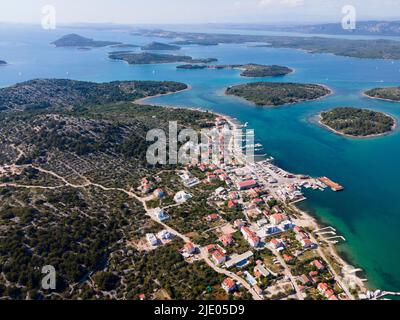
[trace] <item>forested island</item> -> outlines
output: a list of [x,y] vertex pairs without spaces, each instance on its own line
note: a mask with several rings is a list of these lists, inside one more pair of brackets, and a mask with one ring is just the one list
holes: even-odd
[[164,43],[157,42],[153,42],[151,43],[141,47],[142,50],[157,50],[161,51],[163,50],[172,51],[176,51],[181,49],[182,48],[176,45],[172,45]]
[[293,70],[287,67],[275,65],[270,66],[257,64],[248,64],[226,65],[197,65],[187,64],[183,65],[177,66],[178,69],[192,70],[193,69],[206,69],[204,68],[213,69],[235,69],[242,70],[241,76],[248,77],[267,77],[282,76],[293,72]]
[[383,113],[370,110],[350,107],[340,107],[320,113],[320,123],[336,133],[354,137],[368,137],[382,135],[391,132],[396,127],[396,122],[394,118]]
[[132,44],[128,44],[120,43],[122,44],[113,45],[110,47],[117,48],[137,48],[140,46]]
[[187,89],[187,85],[182,83],[175,82],[139,81],[118,81],[107,83],[97,83],[59,79],[38,79],[17,84],[10,87],[0,89],[0,111],[8,110],[17,110],[58,109],[73,109],[71,108],[92,104],[104,104],[122,101],[131,101],[151,96],[179,91]]
[[335,55],[359,58],[380,59],[391,59],[400,60],[400,41],[377,39],[361,40],[349,39],[314,37],[282,36],[251,35],[229,34],[192,33],[188,32],[179,32],[160,30],[141,30],[140,34],[144,36],[165,38],[176,40],[171,43],[179,45],[206,45],[229,44],[257,43],[261,46],[263,42],[270,47],[275,48],[285,48],[300,49],[312,53],[331,53]]
[[119,42],[107,41],[99,41],[88,38],[75,34],[68,34],[55,41],[51,43],[57,47],[90,47],[88,48],[97,47],[103,47],[115,45],[121,45],[121,43]]
[[180,55],[160,54],[150,53],[146,52],[144,53],[122,52],[114,52],[109,54],[109,58],[113,60],[122,60],[130,64],[152,64],[175,63],[179,62],[192,63],[208,63],[215,62],[218,60],[213,58],[200,59],[196,59],[189,56]]
[[260,106],[277,106],[296,103],[304,101],[314,100],[331,94],[331,90],[324,86],[313,84],[289,83],[279,83],[257,82],[255,83],[251,83],[230,87],[226,90],[226,94],[235,96],[246,99],[248,101]]
[[369,90],[365,92],[365,95],[371,98],[387,100],[393,101],[400,102],[400,87],[389,87],[385,88],[376,88]]

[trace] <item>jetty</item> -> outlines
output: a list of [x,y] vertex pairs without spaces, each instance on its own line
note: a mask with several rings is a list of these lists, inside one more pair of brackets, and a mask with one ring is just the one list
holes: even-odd
[[344,187],[341,185],[335,182],[334,182],[330,179],[326,177],[321,177],[316,180],[318,180],[323,183],[329,187],[334,191],[336,192],[344,190]]

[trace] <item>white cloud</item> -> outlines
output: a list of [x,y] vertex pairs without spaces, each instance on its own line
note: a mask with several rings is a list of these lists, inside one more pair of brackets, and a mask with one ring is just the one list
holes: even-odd
[[261,0],[258,2],[258,6],[262,7],[266,7],[270,5],[272,2],[272,0]]
[[281,2],[280,3],[287,6],[292,7],[296,7],[300,6],[304,4],[304,0],[281,0]]

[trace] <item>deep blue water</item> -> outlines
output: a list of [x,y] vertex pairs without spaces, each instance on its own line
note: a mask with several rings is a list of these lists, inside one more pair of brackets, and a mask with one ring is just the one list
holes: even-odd
[[287,49],[253,48],[246,45],[221,45],[213,47],[190,46],[183,49],[182,53],[197,57],[217,57],[220,63],[247,63],[280,64],[294,68],[296,72],[286,77],[264,80],[321,83],[335,90],[333,96],[320,100],[272,109],[256,107],[239,99],[225,96],[223,92],[226,86],[253,81],[239,76],[239,72],[234,70],[176,70],[176,64],[141,66],[130,66],[124,63],[107,59],[107,52],[121,49],[104,48],[84,51],[51,47],[49,43],[65,34],[74,32],[101,40],[118,40],[127,43],[144,44],[156,39],[133,36],[121,30],[109,31],[62,29],[54,31],[43,31],[38,28],[10,28],[0,27],[0,58],[11,64],[0,68],[0,87],[35,78],[66,78],[95,81],[128,80],[173,80],[188,83],[193,87],[192,91],[151,99],[152,103],[206,108],[227,114],[249,124],[256,132],[257,139],[262,142],[268,154],[275,157],[277,164],[290,171],[318,176],[325,175],[344,185],[346,189],[340,193],[312,191],[307,193],[308,200],[300,206],[316,215],[320,220],[335,227],[348,241],[339,247],[349,258],[353,264],[364,269],[371,287],[400,291],[400,242],[397,236],[400,226],[400,135],[398,131],[388,136],[364,140],[346,138],[334,134],[319,126],[313,119],[320,111],[338,106],[348,106],[363,107],[386,112],[400,119],[400,104],[369,99],[362,96],[362,92],[372,87],[400,85],[400,61],[367,60],[333,56],[328,54],[313,54]]

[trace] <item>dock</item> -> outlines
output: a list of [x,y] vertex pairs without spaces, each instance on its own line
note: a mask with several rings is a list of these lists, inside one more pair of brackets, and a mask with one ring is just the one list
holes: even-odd
[[335,182],[334,182],[330,179],[326,177],[321,177],[316,180],[318,180],[323,183],[329,187],[334,191],[336,192],[344,190],[344,187],[341,185]]

